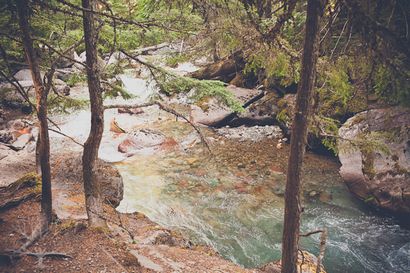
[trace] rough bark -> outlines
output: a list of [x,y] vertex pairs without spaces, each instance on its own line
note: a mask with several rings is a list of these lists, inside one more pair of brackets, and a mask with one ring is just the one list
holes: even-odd
[[26,55],[27,62],[31,71],[36,97],[36,103],[37,115],[39,122],[39,137],[38,154],[41,171],[42,185],[42,192],[41,207],[44,220],[44,224],[48,225],[52,219],[52,203],[51,180],[50,157],[50,146],[48,130],[47,109],[47,98],[48,92],[45,88],[41,78],[39,63],[34,50],[32,39],[30,34],[29,17],[28,13],[29,9],[28,0],[17,0],[16,3],[23,43]]
[[292,126],[292,135],[289,162],[288,161],[287,180],[285,198],[285,206],[284,225],[282,245],[282,273],[297,273],[298,247],[301,209],[300,202],[300,184],[301,172],[306,143],[310,108],[312,93],[315,81],[316,66],[318,51],[318,30],[320,14],[323,6],[320,0],[308,0],[307,11],[305,40],[302,61],[301,80],[298,87],[295,114]]
[[99,227],[107,225],[102,217],[103,209],[103,200],[101,192],[101,186],[95,174],[98,151],[102,138],[104,122],[104,112],[102,94],[102,90],[100,84],[99,74],[97,60],[97,47],[96,49],[97,37],[94,22],[93,13],[86,10],[93,10],[94,6],[93,0],[82,0],[83,14],[83,23],[86,54],[87,76],[91,110],[91,129],[87,140],[84,145],[83,158],[82,156],[84,188],[86,208],[88,217],[89,226]]

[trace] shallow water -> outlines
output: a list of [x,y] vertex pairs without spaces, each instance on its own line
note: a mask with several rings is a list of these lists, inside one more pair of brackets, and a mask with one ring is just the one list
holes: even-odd
[[[165,118],[156,114],[147,116],[143,122],[138,123],[139,128],[146,126],[160,131],[183,145],[163,149],[149,153],[145,152],[127,159],[117,165],[124,179],[125,193],[119,210],[126,212],[140,211],[156,222],[164,226],[180,230],[193,240],[211,245],[223,256],[246,267],[258,267],[270,261],[280,259],[283,213],[283,197],[285,178],[287,147],[281,150],[275,149],[277,141],[272,139],[256,142],[225,139],[211,132],[205,132],[211,144],[214,156],[211,157],[202,144],[192,141],[193,130],[184,123],[176,122],[174,117]],[[308,154],[304,171],[304,187],[303,191],[305,210],[302,216],[302,233],[327,227],[329,234],[324,262],[328,272],[410,272],[410,231],[400,227],[394,219],[375,215],[352,197],[342,182],[338,172],[338,165],[330,159]],[[156,89],[144,80],[136,78],[128,70],[128,74],[121,75],[125,88],[131,93],[136,96],[132,103],[146,101]],[[300,245],[314,254],[318,254],[319,234],[302,240]],[[132,120],[128,118],[123,120],[118,116],[118,122],[124,126]],[[106,117],[107,122],[111,119]]]
[[[147,154],[136,155],[117,165],[125,183],[124,199],[118,210],[125,212],[140,211],[156,222],[167,227],[180,230],[194,241],[211,245],[223,256],[246,267],[258,267],[270,261],[280,259],[283,213],[283,191],[286,177],[283,173],[287,150],[275,151],[274,139],[259,143],[230,141],[208,132],[207,135],[212,141],[213,158],[209,155],[201,144],[197,144],[190,149],[174,149]],[[338,173],[338,164],[329,159],[308,154],[304,178],[304,199],[305,211],[302,216],[302,233],[327,227],[329,235],[324,263],[328,272],[410,272],[410,231],[400,227],[394,219],[375,215],[354,199],[344,186]],[[181,142],[187,131],[186,126],[165,124],[162,128]],[[315,235],[310,238],[303,238],[301,246],[314,254],[318,254],[319,235]],[[313,190],[318,193],[313,197],[308,197]],[[257,160],[251,159],[254,153],[258,154]]]

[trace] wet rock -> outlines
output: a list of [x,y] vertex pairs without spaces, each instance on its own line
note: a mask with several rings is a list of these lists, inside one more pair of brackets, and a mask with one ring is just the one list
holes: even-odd
[[216,129],[216,131],[218,134],[231,139],[237,139],[243,141],[247,140],[256,142],[268,138],[274,138],[274,139],[282,137],[282,133],[281,129],[277,126],[253,126],[251,127],[242,126],[233,128],[227,127]]
[[127,136],[118,146],[118,151],[122,153],[126,153],[130,155],[136,153],[140,150],[147,148],[152,148],[158,146],[162,144],[166,141],[166,137],[162,133],[147,129],[142,129],[129,133]]
[[[113,166],[99,159],[97,161],[97,166],[96,170],[97,178],[102,188],[102,192],[106,202],[112,206],[117,207],[123,198],[123,181],[117,169]],[[82,153],[71,153],[58,155],[52,161],[52,179],[58,179],[61,184],[74,182],[83,184],[82,169]]]
[[11,146],[16,150],[20,150],[24,149],[24,148],[30,141],[34,139],[33,135],[30,133],[26,134],[23,134],[19,136],[16,140],[16,141],[13,142]]
[[[317,258],[312,254],[306,251],[300,251],[298,255],[297,269],[297,273],[316,273],[317,265]],[[281,261],[277,262],[273,262],[269,263],[261,268],[261,272],[272,273],[277,273],[281,272]],[[319,271],[319,273],[326,273],[325,269],[324,269],[323,265],[322,265]]]
[[360,113],[346,121],[339,131],[339,135],[342,140],[338,142],[339,158],[342,164],[340,171],[341,175],[351,192],[361,199],[372,205],[399,213],[410,213],[410,109],[398,107],[393,108],[375,109]]

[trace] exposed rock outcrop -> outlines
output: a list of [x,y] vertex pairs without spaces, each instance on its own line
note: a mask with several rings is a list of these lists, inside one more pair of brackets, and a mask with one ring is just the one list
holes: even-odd
[[[297,269],[297,273],[316,273],[317,271],[317,258],[312,254],[306,251],[301,251],[298,255]],[[281,261],[277,261],[279,262],[272,262],[267,264],[261,268],[261,272],[272,273],[280,273],[281,271]],[[324,269],[323,265],[322,265],[319,272],[322,273],[326,273],[325,269]]]
[[[97,179],[102,186],[102,190],[105,201],[115,207],[118,206],[123,198],[123,181],[117,169],[110,164],[98,159],[97,164]],[[63,181],[68,183],[75,181],[82,184],[83,183],[82,170],[82,153],[70,153],[57,156],[57,158],[53,158],[52,163],[52,179],[58,179],[61,185]]]
[[374,109],[360,113],[349,119],[339,130],[339,135],[341,139],[338,144],[339,150],[339,156],[342,166],[340,171],[341,175],[348,186],[351,192],[367,203],[398,213],[410,214],[410,109],[398,107],[392,108]]

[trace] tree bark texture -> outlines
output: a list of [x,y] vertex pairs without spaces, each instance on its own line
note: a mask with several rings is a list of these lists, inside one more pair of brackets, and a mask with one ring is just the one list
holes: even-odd
[[104,126],[104,112],[102,94],[102,90],[100,84],[99,74],[97,60],[97,35],[94,23],[93,13],[88,11],[94,9],[94,5],[93,0],[82,0],[83,14],[83,20],[84,36],[86,53],[87,76],[91,110],[91,129],[87,140],[84,145],[84,149],[82,158],[84,187],[86,208],[88,217],[89,226],[100,227],[107,225],[102,217],[103,209],[103,201],[101,191],[101,186],[95,174],[99,147],[101,142]]
[[21,31],[24,48],[26,55],[27,62],[31,71],[36,97],[36,105],[37,115],[39,122],[39,139],[38,152],[42,181],[42,192],[41,207],[43,216],[45,221],[43,224],[50,225],[52,218],[52,203],[51,180],[50,155],[50,146],[48,129],[47,110],[47,100],[48,92],[44,87],[43,81],[42,81],[38,59],[34,50],[33,44],[30,32],[29,19],[29,15],[28,13],[29,9],[28,0],[17,0],[16,3],[19,20],[19,24]]
[[282,242],[282,273],[297,273],[297,268],[298,250],[301,208],[300,199],[300,189],[301,171],[306,144],[307,132],[309,120],[312,92],[315,84],[316,66],[318,51],[318,29],[321,12],[323,6],[320,0],[308,0],[305,37],[302,61],[301,80],[298,87],[295,114],[292,126],[292,133],[289,162],[288,161],[287,180],[285,195],[285,203],[284,226]]

